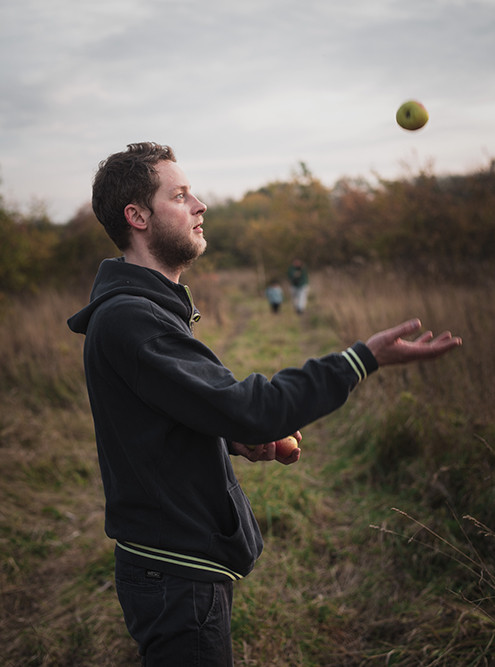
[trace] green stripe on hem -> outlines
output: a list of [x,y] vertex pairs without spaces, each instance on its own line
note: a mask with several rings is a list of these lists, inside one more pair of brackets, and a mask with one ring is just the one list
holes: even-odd
[[117,545],[121,548],[131,553],[156,560],[194,569],[204,570],[219,574],[222,574],[230,578],[234,581],[245,578],[243,576],[216,563],[207,560],[170,552],[133,543],[121,543],[117,540]]

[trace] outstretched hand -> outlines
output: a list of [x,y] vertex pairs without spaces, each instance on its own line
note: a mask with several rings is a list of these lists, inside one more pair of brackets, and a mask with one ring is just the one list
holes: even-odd
[[410,362],[434,359],[463,344],[460,337],[454,337],[447,331],[434,338],[431,331],[427,331],[413,341],[402,340],[402,336],[410,335],[418,331],[421,327],[420,319],[413,319],[392,328],[378,333],[370,337],[366,344],[373,354],[379,366],[410,363]]
[[[260,461],[271,461],[276,460],[284,465],[295,463],[299,460],[302,451],[298,448],[295,448],[288,457],[283,457],[277,454],[275,441],[265,444],[257,445],[253,447],[236,442],[232,442],[232,445],[237,454],[241,455],[253,462]],[[293,435],[299,444],[302,439],[302,434],[297,430]]]

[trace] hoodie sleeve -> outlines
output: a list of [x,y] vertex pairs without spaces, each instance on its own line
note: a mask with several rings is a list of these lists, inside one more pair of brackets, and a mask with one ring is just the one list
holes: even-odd
[[257,444],[282,438],[340,407],[347,399],[353,388],[378,367],[371,352],[362,342],[358,342],[346,351],[308,360],[301,368],[287,368],[279,372],[270,380],[257,372],[239,382],[208,347],[185,332],[183,328],[163,320],[146,300],[142,299],[135,304],[132,314],[128,308],[114,308],[111,324],[98,333],[106,357],[128,385],[148,406],[199,432],[249,444]]

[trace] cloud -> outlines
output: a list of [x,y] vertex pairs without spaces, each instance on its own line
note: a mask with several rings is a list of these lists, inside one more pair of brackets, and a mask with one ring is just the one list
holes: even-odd
[[[274,177],[284,177],[299,159],[313,159],[312,169],[332,179],[340,166],[349,172],[362,173],[377,165],[390,172],[396,169],[398,155],[413,146],[453,165],[473,159],[483,150],[493,151],[494,119],[492,102],[495,79],[495,8],[492,0],[306,0],[186,0],[28,0],[4,0],[0,8],[0,157],[5,184],[22,197],[32,193],[54,201],[61,217],[78,208],[99,159],[133,141],[154,140],[172,144],[181,158],[195,170],[194,181],[203,183],[203,191],[217,189],[237,193]],[[395,109],[409,97],[419,97],[431,111],[428,132],[407,136],[399,133],[394,122]],[[452,162],[454,147],[458,149],[457,162]]]

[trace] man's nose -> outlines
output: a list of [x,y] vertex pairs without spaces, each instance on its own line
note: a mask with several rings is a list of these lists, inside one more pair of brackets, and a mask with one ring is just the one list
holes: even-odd
[[207,211],[207,206],[196,197],[194,197],[195,201],[195,206],[197,215],[198,214],[202,214]]

